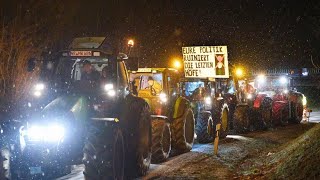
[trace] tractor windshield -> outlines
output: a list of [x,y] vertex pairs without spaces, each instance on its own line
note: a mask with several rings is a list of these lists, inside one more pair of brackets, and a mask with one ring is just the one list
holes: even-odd
[[75,38],[71,44],[70,44],[69,48],[72,49],[86,49],[99,48],[101,46],[105,39],[105,37],[82,37],[80,38]]
[[268,92],[272,94],[277,92],[288,91],[289,87],[289,80],[287,77],[283,76],[279,77],[267,77],[261,78],[261,77],[256,79],[255,82],[256,87],[258,88],[259,92],[263,92],[268,93]]
[[160,93],[163,89],[163,77],[161,73],[136,73],[130,75],[130,81],[133,82],[138,94],[139,94],[142,96],[147,96],[148,94],[151,96],[159,95]]
[[90,57],[80,58],[73,58],[68,57],[64,58],[61,58],[57,66],[55,73],[55,81],[57,85],[63,88],[75,83],[86,84],[90,84],[95,86],[112,81],[116,71],[113,71],[111,66],[110,66],[107,58]]
[[186,96],[191,96],[195,90],[205,86],[205,83],[202,81],[197,81],[195,82],[186,82],[185,81],[183,90]]

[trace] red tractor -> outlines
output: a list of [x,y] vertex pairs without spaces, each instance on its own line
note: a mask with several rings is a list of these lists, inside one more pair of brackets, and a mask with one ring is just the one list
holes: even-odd
[[[290,78],[286,76],[270,76],[260,75],[255,79],[255,83],[258,91],[258,96],[262,98],[265,97],[270,97],[272,100],[272,125],[286,125],[289,121],[295,123],[299,123],[302,119],[304,106],[306,105],[305,96],[301,93],[300,93],[295,90],[290,90]],[[261,102],[257,100],[254,105],[258,106]]]
[[260,130],[266,129],[271,127],[272,111],[272,99],[265,95],[259,94],[254,82],[250,75],[245,74],[243,70],[239,68],[233,68],[233,76],[232,81],[233,81],[234,99],[236,98],[236,103],[234,114],[232,120],[232,128],[235,133],[242,133],[247,131]]

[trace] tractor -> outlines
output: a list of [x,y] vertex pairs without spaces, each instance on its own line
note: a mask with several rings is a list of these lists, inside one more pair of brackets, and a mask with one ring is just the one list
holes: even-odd
[[266,96],[272,98],[272,120],[273,120],[272,124],[277,125],[286,125],[289,121],[293,123],[299,123],[302,119],[303,114],[304,106],[306,106],[305,96],[301,93],[298,92],[290,87],[290,77],[283,75],[284,76],[272,75],[266,76],[261,74],[255,79],[255,83],[257,87],[258,93],[261,96]]
[[[130,74],[130,80],[132,87],[132,93],[146,100],[146,102],[151,106],[152,142],[152,163],[159,163],[164,161],[168,158],[170,154],[178,154],[187,152],[191,150],[194,142],[194,116],[190,106],[190,102],[185,98],[180,95],[179,88],[179,73],[176,69],[170,68],[139,68],[138,71],[132,71]],[[171,153],[171,147],[173,151]]]
[[[40,102],[44,103],[37,110],[32,112],[24,119],[19,121],[14,132],[10,133],[12,141],[2,142],[0,165],[6,172],[5,177],[12,179],[30,179],[34,178],[49,179],[71,172],[71,165],[84,163],[85,167],[84,175],[86,179],[121,179],[137,177],[146,174],[151,160],[151,134],[150,107],[144,99],[132,95],[129,90],[129,81],[125,62],[129,59],[126,54],[117,52],[118,46],[115,39],[103,37],[84,37],[75,38],[67,50],[62,51],[52,58],[44,61],[41,70],[46,71],[46,76],[40,78],[38,83],[34,86],[32,94],[37,98],[47,99]],[[28,64],[30,69],[34,69],[35,62],[33,58]]]
[[236,67],[232,66],[232,81],[233,81],[232,85],[234,90],[233,94],[237,102],[235,108],[232,120],[232,128],[234,133],[243,133],[249,131],[260,130],[264,130],[272,127],[272,101],[271,97],[267,96],[266,94],[262,94],[258,92],[255,81],[255,78],[252,78],[252,75],[247,73],[240,67]]
[[261,130],[271,128],[278,125],[283,125],[287,124],[289,120],[296,123],[302,120],[304,106],[303,99],[305,99],[304,95],[290,89],[289,82],[289,78],[284,76],[266,76],[261,74],[255,77],[250,75],[243,77],[242,75],[235,78],[235,82],[237,91],[237,96],[238,104],[234,115],[234,119],[233,123],[235,131],[239,133],[251,130]]
[[212,142],[214,137],[217,124],[221,124],[220,137],[226,137],[229,127],[228,126],[230,116],[229,112],[228,103],[226,98],[227,94],[224,92],[227,80],[225,79],[201,78],[203,79],[191,78],[181,78],[180,81],[181,94],[187,99],[191,102],[192,109],[195,115],[196,123],[196,127],[195,127],[198,143],[207,143]]

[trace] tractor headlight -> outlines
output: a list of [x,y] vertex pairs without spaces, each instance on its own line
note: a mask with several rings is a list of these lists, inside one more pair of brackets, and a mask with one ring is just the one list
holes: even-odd
[[303,106],[306,106],[307,104],[307,100],[305,96],[303,94],[302,102]]
[[259,74],[261,75],[258,75],[257,79],[258,83],[263,84],[266,82],[266,78],[264,74]]
[[206,105],[211,105],[212,101],[211,97],[206,97],[205,96],[204,101]]
[[107,93],[108,95],[112,97],[116,95],[116,94],[115,90],[111,89],[113,90],[109,90]]
[[104,87],[104,89],[107,93],[107,95],[112,97],[116,95],[116,91],[114,89],[114,85],[110,83],[111,84],[106,84]]
[[37,141],[54,142],[58,142],[62,140],[65,134],[65,130],[63,126],[54,124],[53,125],[43,126],[35,126],[37,125],[32,126],[26,130],[25,134],[30,141]]
[[283,83],[283,85],[288,83],[288,79],[286,77],[282,76],[283,77],[280,77],[279,81],[282,85]]
[[104,87],[105,91],[108,91],[113,89],[114,88],[113,84],[106,84]]
[[161,102],[165,102],[163,103],[167,102],[168,99],[166,94],[164,93],[160,93],[159,97]]
[[43,83],[39,83],[34,86],[34,90],[33,95],[37,97],[43,96],[42,95],[45,88],[45,85]]

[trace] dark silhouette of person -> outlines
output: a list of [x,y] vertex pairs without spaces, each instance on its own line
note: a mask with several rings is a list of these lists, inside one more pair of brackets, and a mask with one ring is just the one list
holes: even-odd
[[81,78],[81,80],[84,80],[92,82],[96,82],[98,81],[100,77],[100,73],[94,69],[94,68],[89,61],[84,61],[82,69]]

